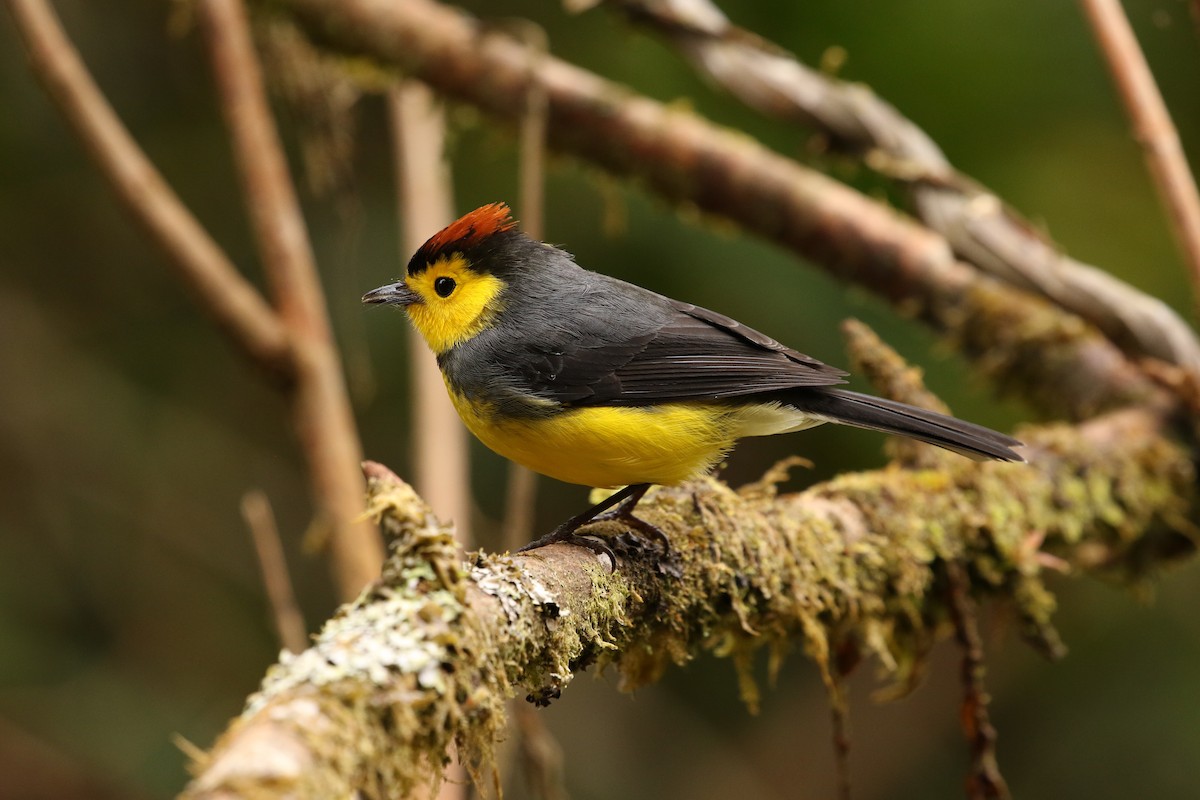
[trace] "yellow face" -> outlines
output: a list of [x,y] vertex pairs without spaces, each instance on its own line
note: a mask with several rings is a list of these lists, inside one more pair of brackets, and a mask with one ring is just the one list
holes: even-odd
[[460,254],[453,254],[433,261],[423,272],[405,277],[407,287],[420,297],[420,301],[407,306],[406,311],[412,322],[434,353],[441,354],[452,347],[473,337],[486,328],[501,310],[500,295],[506,284],[494,275],[474,271]]

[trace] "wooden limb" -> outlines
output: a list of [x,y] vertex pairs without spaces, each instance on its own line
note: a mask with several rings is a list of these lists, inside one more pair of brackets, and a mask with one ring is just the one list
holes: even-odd
[[298,653],[305,649],[308,641],[305,623],[295,596],[275,519],[267,495],[260,490],[253,490],[242,496],[241,513],[251,533],[257,554],[272,615],[281,646],[292,653]]
[[1041,294],[1096,326],[1133,356],[1146,355],[1193,370],[1200,369],[1200,344],[1192,328],[1166,304],[1095,267],[1070,258],[1038,228],[985,187],[955,169],[932,137],[885,100],[857,83],[846,82],[799,62],[796,56],[731,23],[711,0],[676,0],[668,4],[642,0],[606,0],[606,4],[621,10],[631,19],[658,32],[711,81],[760,113],[814,130],[831,150],[860,157],[867,167],[910,188],[915,211],[922,222],[944,236],[957,255],[1004,281]]
[[938,563],[962,561],[976,577],[973,592],[1002,595],[1025,615],[1047,623],[1053,605],[1042,593],[1017,591],[1040,576],[1020,553],[1030,529],[1047,531],[1046,544],[1074,563],[1130,577],[1191,549],[1191,542],[1172,525],[1198,512],[1195,473],[1190,454],[1161,436],[1161,421],[1143,411],[1125,411],[1078,425],[1023,430],[1032,464],[978,464],[960,458],[936,471],[885,470],[844,475],[794,495],[777,496],[768,486],[737,493],[712,479],[661,490],[640,509],[672,539],[670,556],[613,526],[602,528],[622,562],[614,573],[587,549],[560,544],[517,556],[479,554],[464,566],[451,537],[409,487],[373,468],[370,500],[394,546],[379,584],[332,619],[310,649],[271,668],[262,687],[199,769],[185,797],[291,797],[400,796],[441,769],[442,755],[452,741],[466,760],[485,770],[502,727],[504,700],[518,693],[552,700],[582,668],[614,665],[626,690],[644,685],[707,646],[740,655],[802,634],[824,668],[844,637],[863,644],[898,681],[925,661],[927,643],[945,632],[945,595],[938,582]]
[[321,521],[331,529],[328,539],[337,584],[343,600],[352,598],[378,574],[382,559],[382,544],[375,529],[361,518],[361,498],[365,486],[360,469],[362,453],[307,231],[270,113],[245,11],[240,0],[201,0],[198,8],[208,42],[216,80],[260,254],[279,312],[294,347],[296,382],[291,395],[295,425],[306,458]]
[[[527,44],[529,78],[524,110],[520,123],[519,212],[522,228],[532,239],[545,240],[544,190],[546,146],[547,100],[545,91],[538,80],[538,69],[549,48],[545,30],[528,22],[519,30]],[[514,551],[538,535],[533,529],[536,512],[538,475],[520,464],[509,463],[502,530],[503,547]],[[525,716],[519,729],[521,736],[542,726],[540,718]],[[548,731],[541,731],[542,738],[550,737]]]
[[1182,252],[1190,276],[1196,305],[1200,309],[1200,195],[1176,128],[1119,0],[1080,0],[1130,119],[1135,139],[1142,146],[1149,170]]
[[999,768],[996,753],[997,732],[990,719],[988,708],[990,701],[984,682],[985,670],[983,646],[979,632],[975,605],[969,593],[970,585],[965,569],[959,561],[948,561],[944,566],[947,582],[947,605],[954,624],[956,638],[962,652],[961,669],[963,692],[960,720],[970,748],[971,768],[967,782],[967,795],[970,800],[1008,800],[1011,795]]
[[510,709],[518,734],[517,746],[528,793],[535,800],[567,800],[568,796],[565,788],[562,749],[545,723],[538,709],[521,698],[512,701]]
[[[401,266],[432,235],[454,220],[450,170],[444,156],[445,124],[443,107],[425,85],[406,81],[390,89],[386,97],[395,157],[397,204],[401,234]],[[410,417],[416,488],[439,515],[454,522],[459,540],[466,549],[472,545],[469,446],[468,433],[450,402],[435,357],[416,333],[409,335],[408,348],[414,384]]]
[[288,382],[294,378],[290,338],[280,318],[236,268],[171,189],[122,124],[94,82],[46,0],[6,0],[25,45],[33,71],[123,205],[163,253],[202,308],[243,354],[278,380]]
[[[348,522],[357,515],[362,486],[358,470],[357,440],[348,406],[337,401],[344,396],[336,355],[325,326],[325,342],[314,344],[312,319],[293,313],[294,299],[287,299],[276,313],[238,271],[178,199],[138,147],[103,98],[45,0],[7,0],[29,52],[32,68],[74,129],[85,148],[133,216],[167,256],[183,281],[192,289],[202,307],[242,351],[293,392],[300,437],[305,444],[318,499],[324,511],[344,523],[335,537],[335,566],[346,598],[377,573],[383,554],[368,525]],[[238,107],[239,120],[255,112]],[[227,59],[241,58],[234,50],[225,52]],[[214,10],[207,4],[203,8],[210,17]]]
[[[671,109],[551,57],[545,57],[538,79],[547,92],[549,145],[621,176],[635,178],[672,202],[722,216],[817,263],[838,276],[867,287],[919,317],[948,336],[998,380],[1043,410],[1076,418],[1161,395],[1129,360],[1095,329],[1040,298],[987,277],[954,258],[945,240],[882,204],[747,139],[685,111]],[[284,0],[271,6],[290,14],[318,44],[345,54],[365,56],[412,74],[449,96],[511,121],[517,117],[529,85],[527,50],[512,39],[483,31],[471,18],[431,0],[387,3],[360,0]]]

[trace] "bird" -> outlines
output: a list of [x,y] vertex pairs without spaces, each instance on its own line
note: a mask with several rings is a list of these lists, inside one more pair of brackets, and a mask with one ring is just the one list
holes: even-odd
[[472,210],[428,239],[412,256],[401,279],[365,293],[363,303],[400,306],[435,355],[451,401],[466,427],[491,450],[540,474],[572,484],[620,489],[521,549],[526,551],[557,542],[576,542],[615,559],[609,546],[575,533],[587,522],[615,519],[670,546],[659,529],[632,513],[651,485],[674,485],[707,473],[741,438],[795,432],[829,422],[909,437],[979,460],[1021,462],[1020,441],[986,427],[914,406],[841,388],[849,374],[789,347],[729,317],[581,267],[569,252],[525,235],[502,201]]

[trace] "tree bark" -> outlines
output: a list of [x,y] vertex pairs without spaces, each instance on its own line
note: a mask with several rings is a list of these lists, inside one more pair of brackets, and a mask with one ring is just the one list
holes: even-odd
[[790,637],[800,634],[822,669],[835,671],[854,654],[872,654],[900,686],[917,673],[932,643],[950,632],[946,594],[940,587],[942,565],[955,561],[972,580],[974,593],[1003,595],[1016,607],[1027,638],[1052,655],[1060,647],[1049,621],[1054,601],[1042,584],[1038,543],[1068,562],[1075,573],[1095,571],[1134,577],[1193,547],[1185,520],[1196,512],[1195,477],[1190,454],[1164,437],[1159,419],[1132,409],[1076,426],[1048,426],[1024,432],[1032,464],[979,464],[948,455],[937,469],[887,469],[838,477],[797,494],[776,496],[772,477],[736,492],[711,479],[659,491],[638,510],[670,537],[671,553],[619,531],[605,530],[621,561],[616,571],[586,548],[556,544],[524,555],[480,555],[466,567],[457,559],[451,535],[407,486],[378,466],[370,471],[371,504],[392,544],[382,580],[331,620],[306,653],[284,657],[199,769],[184,797],[332,797],[361,791],[372,797],[397,797],[440,774],[443,755],[451,742],[477,772],[489,764],[494,740],[503,728],[503,700],[522,692],[538,703],[552,701],[583,668],[615,665],[623,688],[639,687],[704,649],[736,658],[746,701],[757,701],[749,666],[754,652],[767,647],[777,657]]

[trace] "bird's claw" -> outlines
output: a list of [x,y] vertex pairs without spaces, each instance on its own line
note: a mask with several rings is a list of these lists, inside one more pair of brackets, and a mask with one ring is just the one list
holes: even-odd
[[578,534],[575,529],[569,529],[564,526],[560,527],[542,537],[519,548],[516,552],[526,552],[556,543],[565,543],[583,547],[590,550],[598,556],[607,556],[614,571],[617,563],[617,558],[613,550],[602,540],[594,536]]

